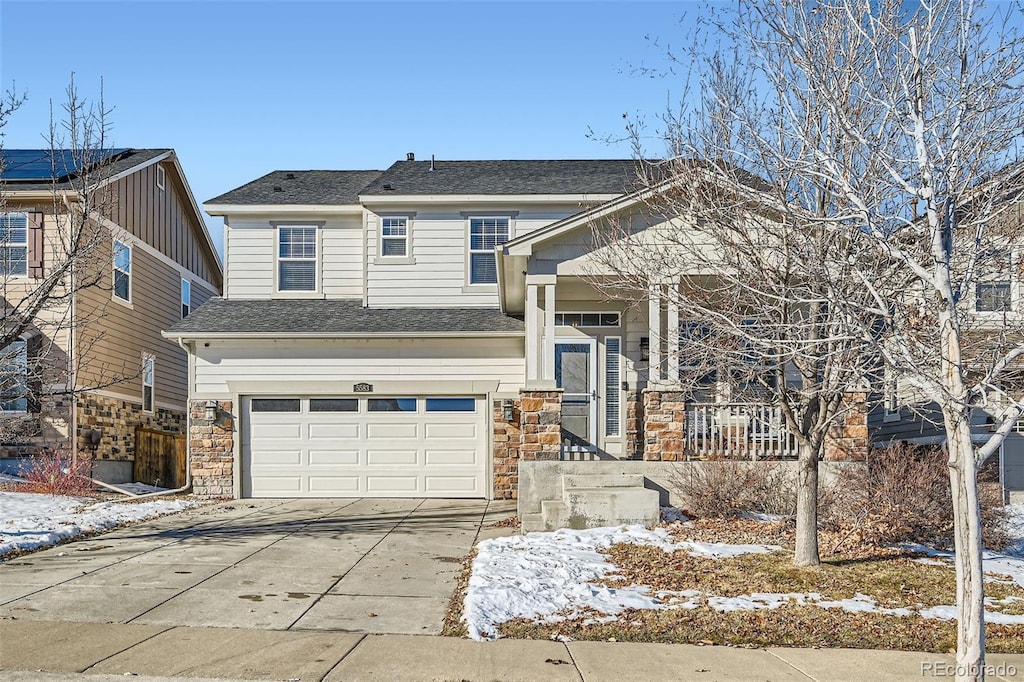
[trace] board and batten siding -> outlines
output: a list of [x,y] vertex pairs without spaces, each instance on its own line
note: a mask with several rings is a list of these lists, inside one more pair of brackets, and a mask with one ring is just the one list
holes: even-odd
[[[229,219],[225,232],[226,270],[225,296],[234,299],[269,299],[275,297],[276,237],[277,232],[273,223],[279,219],[268,216]],[[362,294],[362,235],[360,231],[361,216],[320,216],[310,215],[281,217],[279,222],[325,224],[320,232],[318,267],[320,271],[321,295],[326,298],[360,298]]]
[[[114,205],[111,212],[113,221],[132,234],[208,282],[219,286],[220,277],[213,264],[218,256],[211,253],[202,236],[206,229],[191,209],[188,194],[172,163],[160,163],[147,166],[113,183],[111,190]],[[157,166],[164,167],[165,182],[162,191],[157,185]]]
[[[140,374],[143,352],[155,357],[155,399],[157,404],[185,408],[187,397],[187,354],[175,342],[162,338],[160,333],[177,323],[181,316],[181,271],[161,261],[138,245],[132,250],[131,306],[112,300],[111,241],[106,241],[98,260],[102,264],[98,286],[79,291],[76,300],[76,321],[75,342],[78,387],[87,389],[97,387],[141,401],[142,381]],[[193,284],[193,300],[211,295],[202,285]]]
[[194,397],[223,399],[231,398],[228,382],[280,382],[294,385],[306,382],[338,381],[341,394],[354,382],[401,381],[430,383],[440,381],[499,381],[499,392],[516,393],[524,382],[523,338],[475,339],[424,339],[242,340],[213,340],[196,344]]
[[[370,307],[498,307],[497,286],[468,286],[467,272],[468,236],[468,216],[476,214],[475,209],[462,206],[427,207],[412,205],[391,210],[383,208],[365,212],[367,255],[367,302]],[[559,205],[522,205],[503,208],[481,207],[478,214],[484,216],[513,215],[511,239],[524,235],[580,211],[579,204]],[[414,262],[392,261],[378,258],[380,216],[414,214],[409,223],[410,228],[409,255]]]

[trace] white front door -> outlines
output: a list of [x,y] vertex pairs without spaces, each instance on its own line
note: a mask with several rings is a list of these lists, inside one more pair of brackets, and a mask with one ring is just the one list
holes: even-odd
[[486,400],[480,396],[267,397],[247,397],[243,406],[242,455],[242,497],[486,497]]
[[568,449],[587,450],[597,449],[597,402],[596,379],[597,372],[596,339],[555,339],[555,365],[556,385],[563,390],[562,401],[562,445]]

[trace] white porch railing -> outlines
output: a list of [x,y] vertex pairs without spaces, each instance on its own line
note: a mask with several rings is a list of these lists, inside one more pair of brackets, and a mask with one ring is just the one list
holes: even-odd
[[684,452],[687,457],[737,459],[781,459],[798,457],[796,438],[789,432],[780,408],[771,405],[752,403],[690,403],[687,408],[685,428]]

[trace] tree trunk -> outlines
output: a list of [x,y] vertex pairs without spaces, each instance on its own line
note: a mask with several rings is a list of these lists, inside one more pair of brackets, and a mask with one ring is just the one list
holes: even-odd
[[984,598],[982,560],[981,519],[977,480],[977,467],[971,437],[969,421],[964,413],[945,414],[948,438],[949,470],[953,505],[956,582],[956,591],[959,617],[957,621],[957,682],[984,681],[985,640],[984,621]]
[[797,488],[796,533],[794,564],[798,566],[816,566],[820,564],[818,541],[818,459],[816,450],[805,444],[800,443],[797,470],[798,483]]

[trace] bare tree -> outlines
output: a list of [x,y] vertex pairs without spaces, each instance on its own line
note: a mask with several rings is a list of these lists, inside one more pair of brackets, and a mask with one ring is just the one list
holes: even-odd
[[[115,198],[109,184],[115,159],[111,148],[109,114],[101,93],[96,103],[80,96],[72,76],[59,114],[54,114],[52,102],[49,128],[45,135],[47,145],[38,159],[29,159],[36,170],[45,165],[44,171],[25,176],[12,166],[9,178],[0,182],[0,233],[2,252],[0,287],[3,298],[3,315],[0,324],[0,387],[9,412],[0,424],[0,440],[30,436],[41,427],[32,416],[47,400],[116,383],[126,378],[122,372],[101,370],[99,384],[84,386],[77,381],[77,367],[88,355],[90,341],[73,332],[96,323],[103,315],[103,310],[84,310],[75,306],[76,296],[86,289],[109,286],[109,254],[110,234],[103,221],[112,216]],[[2,111],[4,124],[23,100],[9,91]]]
[[[764,179],[782,204],[795,205],[816,221],[792,223],[816,241],[818,231],[851,249],[845,262],[838,251],[816,269],[830,314],[847,321],[846,336],[860,336],[893,376],[935,408],[946,435],[955,532],[957,599],[957,679],[984,678],[984,608],[977,470],[998,448],[1023,412],[1021,370],[1024,359],[1024,305],[1020,301],[1022,244],[1020,147],[1024,126],[1024,50],[1020,5],[1001,3],[992,10],[970,0],[939,0],[910,4],[894,0],[833,0],[826,2],[756,0],[706,14],[711,38],[677,60],[691,67],[696,99],[664,120],[671,155],[722,160],[707,167],[715,182],[738,195],[738,175],[724,170],[736,166]],[[983,408],[994,423],[986,435],[972,434],[971,417]],[[845,284],[859,280],[859,291],[848,291]]]

